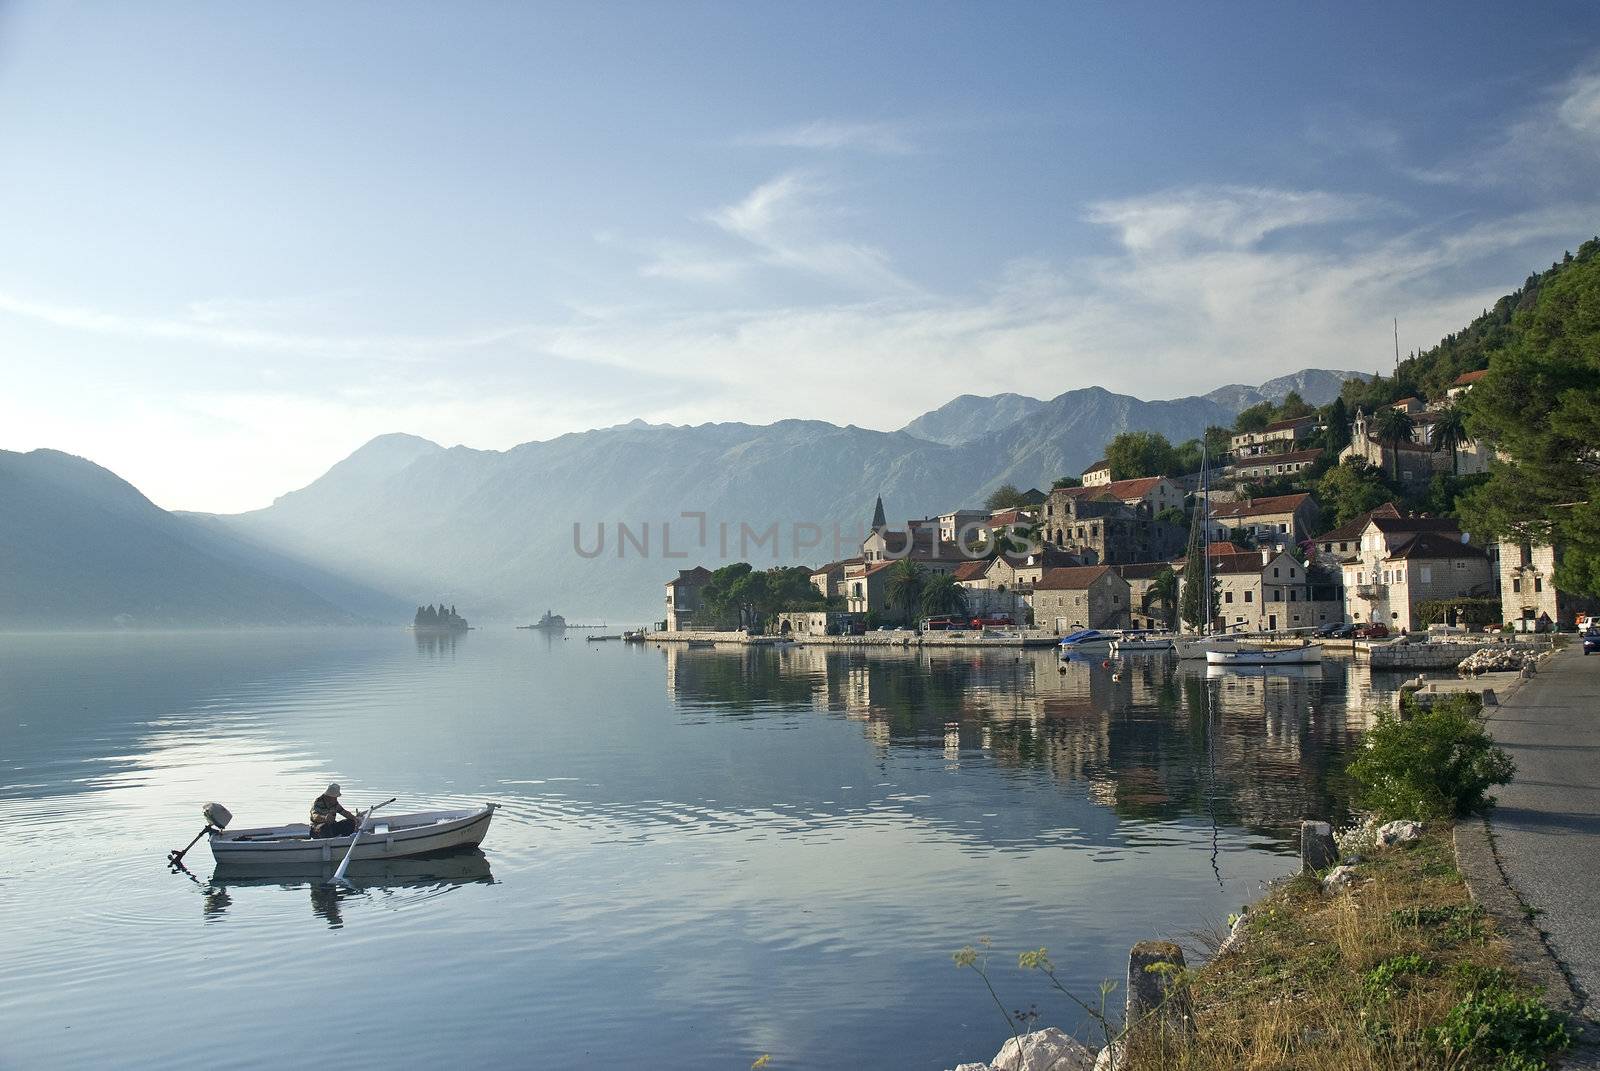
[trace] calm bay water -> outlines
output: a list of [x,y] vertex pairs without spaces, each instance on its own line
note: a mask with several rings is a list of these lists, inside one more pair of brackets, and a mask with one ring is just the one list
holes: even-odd
[[[0,637],[0,1067],[465,1066],[744,1068],[765,1052],[775,1067],[945,1068],[992,1055],[1008,1032],[975,975],[953,968],[949,952],[986,934],[994,940],[994,978],[1010,1008],[1039,1004],[1043,1022],[1078,1028],[1081,1018],[1013,964],[1016,950],[1044,945],[1080,993],[1121,975],[1130,943],[1214,925],[1296,864],[1292,841],[1299,818],[1343,814],[1338,768],[1365,723],[1366,672],[1332,661],[1317,675],[1207,678],[1204,667],[1136,659],[1119,676],[1088,662],[1059,669],[1053,653],[683,651],[484,630],[434,643],[401,631]],[[480,855],[399,864],[338,893],[309,878],[239,880],[218,874],[203,843],[189,856],[193,876],[168,871],[163,856],[201,828],[200,804],[219,799],[243,826],[302,820],[313,795],[335,778],[352,806],[399,795],[395,812],[494,800],[502,804]]]

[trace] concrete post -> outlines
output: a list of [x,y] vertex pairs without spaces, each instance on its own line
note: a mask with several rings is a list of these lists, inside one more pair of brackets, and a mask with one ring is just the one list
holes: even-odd
[[1192,1031],[1192,1018],[1189,994],[1182,977],[1185,967],[1184,954],[1178,944],[1168,941],[1145,941],[1134,945],[1130,952],[1127,980],[1126,1020],[1129,1030],[1141,1030],[1153,1024],[1163,1033],[1186,1036]]
[[1301,844],[1302,870],[1307,873],[1324,871],[1335,864],[1338,852],[1330,823],[1318,821],[1301,821]]

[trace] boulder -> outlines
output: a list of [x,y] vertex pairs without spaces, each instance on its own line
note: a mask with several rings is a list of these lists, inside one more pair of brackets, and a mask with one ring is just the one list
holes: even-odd
[[958,1064],[954,1071],[992,1071],[991,1065],[985,1063],[971,1062]]
[[1329,873],[1322,881],[1322,888],[1324,893],[1331,894],[1347,891],[1355,886],[1361,880],[1353,867],[1346,865],[1341,865]]
[[1379,847],[1393,847],[1412,843],[1420,839],[1422,828],[1420,824],[1414,821],[1398,820],[1383,824],[1376,830],[1375,839]]
[[992,1071],[1093,1071],[1096,1060],[1095,1053],[1074,1038],[1057,1028],[1049,1027],[1008,1040],[991,1063]]
[[1301,841],[1302,869],[1306,872],[1312,872],[1324,870],[1333,865],[1337,858],[1337,848],[1331,825],[1327,822],[1311,821],[1302,821],[1300,825]]
[[1123,1048],[1121,1042],[1115,1042],[1101,1049],[1094,1064],[1094,1071],[1113,1071],[1124,1066]]

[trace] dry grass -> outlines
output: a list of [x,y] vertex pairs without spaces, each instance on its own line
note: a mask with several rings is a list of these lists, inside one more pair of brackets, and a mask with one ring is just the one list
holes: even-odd
[[[1534,993],[1509,973],[1503,945],[1468,894],[1454,863],[1447,825],[1430,826],[1419,844],[1374,854],[1357,867],[1365,881],[1349,894],[1324,896],[1314,878],[1301,877],[1278,889],[1249,914],[1245,945],[1191,975],[1196,1040],[1192,1046],[1166,1046],[1151,1038],[1132,1046],[1120,1065],[1131,1071],[1235,1071],[1239,1069],[1333,1071],[1498,1068],[1526,1071],[1545,1066],[1539,1043],[1505,1046],[1505,1031],[1548,1039],[1550,1024],[1531,1023],[1525,999]],[[1474,1034],[1482,1014],[1461,1027],[1464,1009],[1478,1009],[1484,997],[1513,1010],[1492,1015],[1493,1025]]]

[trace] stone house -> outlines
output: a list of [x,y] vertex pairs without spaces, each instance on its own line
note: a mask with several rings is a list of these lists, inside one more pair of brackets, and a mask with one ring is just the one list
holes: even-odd
[[701,608],[701,592],[714,574],[701,565],[688,570],[681,570],[676,578],[665,585],[665,603],[666,607],[665,626],[668,632],[685,631],[693,624],[695,615]]
[[853,623],[853,615],[844,612],[824,611],[788,611],[777,614],[776,628],[779,635],[806,636],[817,636],[847,634]]
[[1129,585],[1109,565],[1047,568],[1033,589],[1031,598],[1035,627],[1064,633],[1084,628],[1117,629],[1129,627]]
[[[1233,633],[1267,633],[1308,629],[1342,621],[1344,608],[1331,589],[1317,583],[1315,576],[1289,552],[1269,547],[1254,551],[1210,555],[1210,568],[1216,589],[1213,611],[1215,623]],[[1182,563],[1182,583],[1190,583],[1189,562]]]
[[1096,462],[1084,471],[1081,476],[1082,485],[1086,487],[1104,486],[1111,483],[1111,467],[1107,460],[1103,459]]
[[937,518],[940,541],[954,545],[964,529],[973,532],[987,529],[991,516],[990,511],[973,509],[960,509],[941,515]]
[[1400,482],[1410,488],[1418,489],[1426,486],[1437,472],[1448,472],[1452,463],[1448,451],[1437,451],[1416,439],[1418,432],[1414,429],[1411,441],[1392,444],[1378,440],[1372,430],[1372,423],[1364,412],[1358,408],[1351,425],[1351,442],[1339,455],[1340,463],[1355,457],[1393,477],[1397,473]]
[[1561,560],[1560,547],[1551,545],[1500,541],[1499,546],[1499,584],[1503,620],[1536,622],[1543,619],[1560,628],[1575,628],[1577,614],[1600,612],[1600,600],[1569,594],[1558,589],[1555,582],[1555,572]]
[[[1416,532],[1428,531],[1459,535],[1459,525],[1454,519],[1423,516],[1405,516],[1392,501],[1360,515],[1348,522],[1313,538],[1315,556],[1318,561],[1337,566],[1361,558],[1361,543],[1363,534],[1372,520],[1381,520],[1395,532],[1405,531]],[[1403,522],[1393,525],[1389,522]]]
[[1251,481],[1296,474],[1314,465],[1326,452],[1320,447],[1305,450],[1263,454],[1239,460],[1226,470],[1226,475],[1238,481]]
[[1319,515],[1319,506],[1309,493],[1240,499],[1233,502],[1213,504],[1210,511],[1210,526],[1209,539],[1227,540],[1234,529],[1245,529],[1257,540],[1277,544],[1298,543],[1308,538]]
[[1307,416],[1270,422],[1262,431],[1238,433],[1230,437],[1230,449],[1236,459],[1240,459],[1293,450],[1296,444],[1313,433],[1316,427],[1315,416]]
[[1422,602],[1456,597],[1473,598],[1493,596],[1495,578],[1485,551],[1470,544],[1460,532],[1442,531],[1433,525],[1419,531],[1413,518],[1374,517],[1363,530],[1358,558],[1342,565],[1346,619],[1355,623],[1373,622],[1387,625],[1391,630],[1404,631],[1425,627],[1416,614]]
[[[1135,496],[1136,505],[1131,505],[1116,494],[1117,483],[1095,488],[1058,488],[1050,494],[1039,523],[1043,543],[1076,555],[1088,563],[1120,563],[1168,559],[1182,552],[1185,536],[1183,528],[1155,519],[1156,509],[1142,496]],[[1181,504],[1181,493],[1169,479],[1153,478],[1146,492],[1162,499],[1175,495]],[[1121,481],[1125,484],[1142,483],[1146,481]]]
[[853,558],[829,563],[819,567],[810,573],[810,583],[825,598],[842,597],[845,567],[852,564],[859,564],[863,559]]

